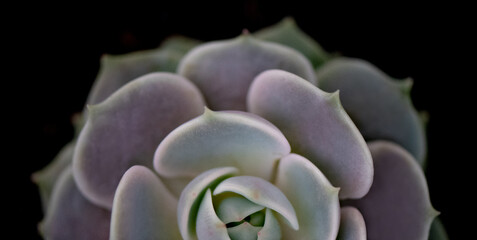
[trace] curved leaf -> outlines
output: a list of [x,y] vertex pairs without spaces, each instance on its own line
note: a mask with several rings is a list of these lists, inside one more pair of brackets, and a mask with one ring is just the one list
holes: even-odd
[[236,167],[243,174],[263,177],[270,180],[274,165],[277,160],[290,152],[290,147],[283,134],[271,126],[246,115],[227,112],[213,112],[206,109],[203,115],[182,125],[169,134],[158,147],[154,159],[154,167],[161,176],[167,178],[194,177],[206,170],[217,167],[230,166]]
[[250,176],[238,176],[226,179],[219,184],[215,189],[213,193],[215,195],[226,192],[232,192],[241,195],[254,203],[271,209],[281,214],[285,218],[287,222],[294,230],[298,230],[299,226],[294,208],[285,195],[275,186],[261,178]]
[[313,68],[306,58],[298,52],[285,46],[273,43],[261,41],[254,38],[248,34],[243,34],[237,38],[230,40],[212,42],[198,46],[189,52],[181,61],[178,68],[178,73],[189,79],[197,85],[204,95],[207,103],[210,108],[214,110],[246,110],[246,96],[250,85],[255,76],[267,69],[283,69],[301,76],[313,83],[316,83]]
[[99,207],[93,204],[83,197],[76,185],[73,177],[71,167],[67,167],[60,176],[52,192],[51,199],[45,219],[40,224],[39,229],[45,239],[55,240],[72,239],[70,240],[92,239],[105,240],[109,239],[110,217],[110,211]]
[[98,74],[87,100],[87,104],[97,104],[105,100],[117,90],[131,81],[143,75],[158,71],[169,72],[175,72],[179,62],[185,53],[175,50],[158,48],[154,49],[141,51],[120,55],[103,55],[101,59],[101,66]]
[[312,38],[302,31],[296,24],[293,18],[287,17],[277,24],[263,29],[253,34],[255,36],[259,39],[279,43],[293,48],[300,52],[309,59],[315,69],[321,65],[330,58],[329,54]]
[[261,230],[261,227],[258,227],[254,226],[247,222],[243,222],[242,224],[232,227],[226,229],[231,239],[236,240],[245,240],[256,239],[259,231]]
[[227,224],[233,222],[239,222],[248,216],[260,210],[264,209],[264,207],[256,204],[242,197],[229,197],[221,201],[217,208],[216,206],[218,216],[223,222]]
[[366,226],[362,215],[356,208],[352,207],[343,207],[341,210],[341,214],[340,227],[338,236],[337,240],[366,240]]
[[267,208],[266,211],[264,226],[262,228],[257,234],[258,236],[257,240],[276,240],[281,239],[281,230],[280,225],[276,218],[271,210]]
[[432,221],[438,214],[431,205],[425,177],[423,171],[413,157],[408,152],[398,145],[391,142],[381,141],[370,142],[369,147],[373,157],[375,170],[373,185],[367,195],[361,199],[348,202],[353,206],[356,206],[362,214],[366,223],[367,233],[368,239],[405,239],[410,240],[427,239],[430,227]]
[[192,180],[183,190],[179,199],[177,210],[178,222],[179,228],[183,239],[187,240],[192,239],[196,239],[196,223],[197,213],[202,200],[207,189],[214,187],[225,178],[238,174],[238,169],[231,167],[225,167],[223,168],[215,168],[204,172]]
[[53,160],[52,162],[42,169],[32,174],[32,181],[38,185],[39,190],[42,203],[43,211],[47,213],[47,209],[53,189],[59,177],[64,170],[70,166],[73,158],[74,149],[76,144],[77,143],[73,141],[64,146]]
[[364,140],[358,130],[342,107],[339,101],[338,93],[330,94],[322,91],[298,76],[281,70],[269,70],[259,75],[254,81],[250,89],[248,97],[248,106],[250,112],[260,115],[274,124],[280,129],[290,142],[293,152],[300,154],[310,160],[323,172],[333,185],[341,189],[339,194],[340,198],[360,198],[367,193],[372,183],[373,169],[371,156]]
[[337,58],[322,67],[318,72],[319,87],[326,91],[333,91],[340,90],[340,94],[343,106],[365,138],[369,140],[377,140],[382,139],[396,142],[412,153],[421,165],[423,165],[426,153],[426,141],[424,129],[424,125],[421,121],[417,112],[412,105],[409,93],[412,85],[412,80],[408,79],[403,81],[395,81],[371,64],[363,60],[347,58]]
[[339,189],[332,186],[320,170],[308,160],[296,154],[290,154],[279,161],[276,184],[287,197],[295,208],[300,228],[297,232],[287,227],[283,228],[284,239],[335,239],[337,235],[338,231],[340,212],[338,195]]
[[221,221],[217,216],[215,212],[212,200],[211,190],[207,188],[205,195],[200,204],[198,212],[196,221],[197,231],[197,238],[200,240],[223,240],[230,239],[227,231],[226,224]]
[[124,172],[134,165],[142,165],[152,168],[152,161],[154,152],[158,145],[167,134],[181,124],[200,114],[204,105],[200,92],[188,81],[180,76],[167,73],[156,73],[143,76],[133,81],[122,88],[105,101],[98,105],[91,106],[88,120],[79,137],[73,161],[73,165],[76,180],[80,189],[87,198],[99,205],[110,209],[113,201],[114,192]]
[[124,175],[119,184],[116,192],[112,211],[111,230],[111,239],[179,239],[180,235],[177,223],[176,209],[177,201],[168,191],[164,185],[154,173],[146,167],[140,166],[132,166]]

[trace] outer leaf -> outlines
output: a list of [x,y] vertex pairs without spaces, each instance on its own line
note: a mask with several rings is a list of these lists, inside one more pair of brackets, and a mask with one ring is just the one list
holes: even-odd
[[164,50],[161,48],[135,52],[122,55],[112,56],[114,55],[104,55],[101,60],[101,67],[98,76],[94,83],[87,101],[88,104],[97,104],[103,101],[120,88],[129,82],[141,76],[149,73],[161,71],[168,72],[175,72],[179,61],[185,53],[175,50],[170,49]]
[[308,58],[313,65],[315,69],[329,59],[329,54],[325,51],[322,48],[317,42],[301,30],[296,24],[293,18],[287,17],[277,24],[259,31],[253,34],[259,39],[279,43],[293,48],[300,52]]
[[204,197],[201,202],[198,213],[196,221],[197,231],[197,236],[199,240],[223,240],[230,239],[227,230],[226,225],[219,219],[215,213],[214,207],[212,201],[211,189],[207,189]]
[[299,226],[294,208],[285,195],[275,186],[261,178],[250,176],[238,176],[229,178],[221,182],[215,189],[213,193],[215,195],[226,192],[232,192],[243,196],[252,202],[271,209],[281,214],[285,218],[288,223],[294,230],[298,230]]
[[152,168],[152,161],[154,152],[158,145],[167,134],[181,124],[200,114],[204,105],[202,98],[198,90],[187,80],[177,75],[165,73],[154,73],[139,78],[125,86],[101,104],[90,107],[89,118],[79,137],[73,163],[75,178],[80,189],[88,199],[101,206],[111,208],[115,190],[124,172],[134,165],[143,165]]
[[269,70],[259,75],[252,84],[248,97],[248,106],[250,112],[260,115],[274,124],[281,130],[290,142],[293,151],[309,159],[323,172],[333,185],[341,188],[339,198],[360,198],[367,193],[372,183],[373,169],[371,156],[364,140],[358,130],[342,107],[339,101],[338,93],[330,94],[322,91],[303,79],[293,74],[279,70]]
[[211,42],[197,47],[191,51],[182,59],[178,68],[178,73],[184,76],[194,82],[204,94],[207,103],[210,108],[214,110],[246,110],[246,96],[250,85],[255,76],[267,69],[283,69],[287,71],[292,72],[314,83],[315,79],[313,68],[306,58],[298,52],[285,46],[258,40],[252,37],[248,33],[231,40]]
[[36,172],[32,175],[32,180],[38,185],[43,208],[43,212],[47,212],[47,208],[49,203],[52,191],[58,179],[61,174],[67,167],[71,165],[74,150],[76,142],[70,142],[62,148],[58,154],[51,163],[41,170]]
[[446,231],[442,223],[439,218],[435,218],[431,225],[431,228],[429,234],[429,240],[447,240],[449,239],[447,235]]
[[242,174],[262,177],[270,180],[274,165],[278,159],[290,152],[290,146],[282,133],[270,125],[243,114],[236,114],[228,112],[213,112],[207,109],[203,115],[182,125],[169,134],[159,146],[155,154],[154,167],[161,176],[168,178],[193,177],[206,170],[217,167],[230,166],[236,167]]
[[215,168],[204,172],[192,180],[183,190],[179,200],[177,210],[178,224],[183,239],[187,240],[192,239],[196,239],[196,221],[198,209],[201,202],[207,189],[214,187],[225,178],[232,176],[238,173],[238,169],[231,167],[226,167],[222,168]]
[[111,239],[180,239],[180,233],[177,225],[176,214],[177,201],[153,172],[147,168],[142,166],[132,166],[124,175],[120,182],[115,195],[112,213],[111,230]]
[[280,188],[290,201],[295,208],[300,227],[299,231],[294,231],[285,226],[282,231],[285,239],[336,239],[339,224],[340,212],[338,194],[339,189],[333,187],[320,170],[308,160],[296,154],[291,154],[281,159],[279,164],[276,181],[276,185]]
[[109,239],[110,215],[109,211],[94,205],[82,196],[74,181],[71,168],[67,167],[60,176],[53,190],[50,203],[45,218],[39,227],[40,231],[45,239],[55,240],[72,239],[70,240],[91,239],[105,240]]
[[369,140],[383,139],[393,141],[399,144],[409,151],[418,161],[422,166],[424,161],[426,153],[426,141],[424,129],[424,125],[421,121],[417,112],[412,105],[409,95],[412,84],[412,80],[408,79],[404,81],[395,81],[374,66],[364,60],[345,58],[337,58],[324,66],[318,71],[319,87],[326,91],[333,91],[340,90],[340,94],[343,106],[365,138]]
[[376,141],[369,144],[370,149],[373,157],[375,169],[375,173],[373,185],[367,195],[362,199],[350,201],[351,205],[356,206],[362,214],[366,223],[367,233],[368,239],[405,239],[409,240],[418,239],[427,239],[430,227],[432,221],[438,214],[431,205],[425,177],[422,170],[415,160],[409,153],[399,146],[393,143],[384,141]]
[[352,207],[343,207],[341,210],[340,228],[337,240],[366,240],[366,226],[362,215],[356,208]]
[[198,40],[183,36],[179,35],[174,35],[167,38],[161,43],[160,48],[162,50],[171,50],[184,54],[191,50],[193,48],[202,43]]
[[258,232],[258,236],[257,240],[276,240],[281,239],[281,230],[279,222],[278,222],[273,213],[271,209],[266,209],[266,213],[265,222],[263,228]]

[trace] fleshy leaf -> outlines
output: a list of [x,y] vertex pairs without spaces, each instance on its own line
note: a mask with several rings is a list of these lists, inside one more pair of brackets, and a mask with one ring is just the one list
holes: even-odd
[[341,212],[340,226],[339,233],[337,239],[340,240],[366,240],[366,226],[362,215],[356,208],[352,207],[342,207]]
[[239,222],[248,216],[260,210],[264,209],[264,207],[256,204],[242,197],[229,197],[221,201],[217,208],[217,215],[223,222],[227,224],[231,222]]
[[193,48],[202,43],[201,42],[201,41],[187,37],[180,35],[174,35],[167,38],[161,43],[160,48],[162,50],[171,50],[184,54],[191,50]]
[[315,69],[321,65],[330,58],[328,53],[313,39],[301,30],[296,24],[293,18],[287,17],[277,24],[261,30],[253,34],[259,39],[274,42],[281,44],[294,48],[308,58],[313,65]]
[[236,240],[245,240],[256,239],[259,231],[261,230],[261,227],[257,227],[252,225],[247,222],[243,222],[242,224],[229,228],[227,228],[227,231],[231,239]]
[[409,95],[412,84],[412,80],[397,81],[392,79],[374,66],[363,60],[347,58],[337,58],[322,67],[318,72],[319,87],[326,91],[334,91],[339,90],[343,106],[365,138],[368,140],[377,140],[381,139],[395,142],[399,144],[409,151],[418,161],[422,166],[424,161],[426,153],[426,141],[424,129],[424,125],[420,120],[419,115],[412,105]]
[[111,228],[111,239],[180,239],[180,233],[177,225],[176,214],[177,201],[168,191],[165,186],[155,174],[147,168],[142,166],[132,166],[124,175],[119,184],[115,195],[112,213]]
[[277,126],[290,142],[293,152],[300,154],[310,160],[323,172],[333,185],[341,189],[339,193],[340,198],[360,198],[367,193],[372,183],[373,167],[371,156],[363,138],[354,124],[341,106],[338,91],[332,94],[324,92],[298,76],[281,70],[269,70],[259,75],[254,81],[249,91],[248,100],[249,111],[265,118]]
[[261,230],[257,233],[258,237],[257,240],[276,240],[281,239],[281,230],[279,222],[278,222],[273,213],[272,210],[271,210],[267,208],[266,211],[265,221],[264,225]]
[[219,184],[215,189],[213,193],[215,195],[226,192],[232,192],[243,196],[252,202],[274,210],[283,216],[287,222],[294,230],[298,230],[299,227],[295,211],[293,206],[284,194],[277,187],[261,178],[250,176],[238,176],[226,179]]
[[296,154],[290,154],[279,161],[276,184],[287,197],[295,208],[300,228],[297,232],[285,226],[282,230],[285,239],[335,239],[338,232],[340,213],[340,208],[338,196],[339,189],[332,186],[328,180],[318,168],[305,158]]
[[446,231],[442,223],[439,218],[435,218],[431,225],[431,228],[429,234],[429,240],[447,240],[449,239],[447,235]]
[[133,165],[142,165],[152,168],[152,161],[155,150],[164,137],[179,125],[199,115],[202,111],[204,105],[202,97],[196,87],[181,76],[167,73],[156,73],[146,75],[133,81],[122,88],[105,101],[100,104],[90,107],[90,112],[88,120],[79,137],[73,161],[74,175],[80,189],[87,198],[99,205],[111,209],[114,193],[123,173]]
[[231,167],[225,167],[223,168],[215,168],[204,172],[192,180],[183,190],[179,199],[177,210],[178,222],[179,228],[183,239],[187,240],[192,239],[196,239],[196,221],[198,209],[201,202],[207,189],[214,187],[225,178],[238,174],[238,169]]
[[91,239],[105,240],[109,239],[110,217],[110,212],[93,204],[83,197],[76,185],[73,177],[71,167],[67,167],[61,174],[52,192],[51,199],[45,219],[39,224],[39,230],[45,239],[53,240],[72,239],[70,240]]
[[206,109],[203,115],[184,124],[177,128],[166,137],[156,150],[154,161],[154,167],[161,176],[167,178],[194,177],[206,170],[217,167],[230,166],[236,167],[244,175],[258,176],[267,179],[271,178],[276,161],[290,152],[290,146],[282,133],[270,125],[243,114],[236,114],[228,112],[213,112]]
[[207,103],[210,108],[214,110],[239,110],[244,111],[246,108],[246,96],[250,85],[255,76],[267,69],[282,69],[297,74],[315,84],[315,78],[313,68],[309,62],[303,55],[291,48],[281,45],[269,42],[261,41],[246,33],[232,40],[216,41],[201,45],[190,51],[181,61],[178,68],[178,73],[189,79],[197,85],[204,95]]
[[381,141],[369,142],[369,147],[373,157],[375,172],[373,184],[368,194],[363,199],[348,201],[352,206],[356,206],[363,215],[366,225],[368,239],[405,239],[410,240],[427,239],[431,223],[438,213],[431,205],[426,180],[422,170],[412,155],[398,145],[391,142]]
[[42,203],[43,211],[46,212],[50,199],[52,191],[59,177],[64,170],[69,166],[70,166],[73,158],[73,154],[76,142],[71,142],[63,147],[51,163],[39,171],[35,172],[32,176],[32,181],[38,185],[39,190]]
[[184,56],[185,53],[170,49],[164,50],[159,48],[155,49],[134,52],[122,55],[103,55],[101,62],[101,66],[97,78],[94,83],[87,101],[88,104],[97,104],[103,101],[120,88],[129,82],[143,75],[155,72],[175,72],[180,59]]
[[230,239],[227,231],[226,224],[221,221],[217,216],[215,212],[212,200],[211,190],[207,188],[205,195],[200,204],[198,212],[196,221],[197,231],[197,236],[199,240],[223,240]]

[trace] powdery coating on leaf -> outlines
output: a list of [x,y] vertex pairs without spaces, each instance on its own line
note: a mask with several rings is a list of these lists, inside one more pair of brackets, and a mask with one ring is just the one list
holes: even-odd
[[110,212],[91,203],[80,193],[74,181],[71,168],[66,168],[60,176],[57,183],[54,188],[46,217],[40,225],[40,231],[45,239],[54,240],[60,240],[69,239],[73,240],[92,239],[105,240],[109,239],[110,217]]
[[422,166],[426,153],[426,141],[423,122],[422,124],[418,114],[412,105],[409,95],[412,84],[412,80],[400,81],[393,80],[384,73],[369,63],[363,60],[347,58],[338,58],[325,65],[318,71],[317,76],[320,88],[326,91],[334,91],[339,90],[343,106],[365,138],[368,140],[377,140],[382,139],[396,142],[411,152]]
[[129,82],[145,74],[161,71],[166,72],[175,72],[179,62],[185,53],[175,50],[158,48],[154,49],[134,52],[122,55],[104,55],[101,60],[101,66],[97,78],[94,83],[91,91],[86,104],[97,104],[103,101],[120,88]]
[[270,125],[244,114],[236,114],[228,112],[213,112],[207,109],[203,115],[182,125],[169,134],[158,147],[154,159],[154,167],[161,177],[167,178],[194,177],[206,170],[218,167],[230,166],[235,167],[244,175],[258,176],[269,180],[272,175],[274,165],[278,159],[290,152],[290,146],[283,134]]
[[214,207],[212,201],[211,189],[207,189],[205,195],[200,204],[198,212],[196,221],[197,231],[197,238],[200,240],[225,240],[230,239],[229,234],[228,236],[226,225],[219,219],[215,213]]
[[244,34],[236,39],[212,42],[201,45],[190,51],[181,61],[178,68],[178,73],[189,79],[197,85],[204,95],[207,103],[210,108],[214,110],[240,110],[242,111],[246,109],[246,96],[250,85],[255,76],[267,69],[282,69],[299,75],[311,82],[316,83],[313,68],[307,59],[297,51],[282,45],[262,41],[255,39],[248,34]]
[[379,141],[369,143],[370,149],[374,160],[375,172],[373,184],[368,194],[361,199],[350,201],[349,204],[356,206],[363,215],[366,225],[368,239],[395,239],[418,240],[427,239],[430,227],[432,221],[438,214],[431,205],[426,181],[423,173],[420,167],[410,154],[398,145],[390,142]]
[[177,222],[183,239],[185,240],[196,239],[196,221],[198,209],[204,196],[206,190],[217,184],[223,179],[238,174],[238,169],[231,167],[226,167],[222,168],[215,168],[204,172],[195,178],[185,187],[180,196],[177,209]]
[[315,69],[321,65],[330,58],[327,52],[323,50],[321,46],[313,39],[301,30],[296,24],[293,18],[287,17],[277,24],[261,30],[253,34],[255,36],[259,39],[279,43],[293,48],[300,52],[309,59]]
[[258,237],[257,240],[276,240],[281,239],[281,228],[279,223],[274,215],[273,211],[267,207],[266,212],[264,225],[262,228],[258,233]]
[[337,240],[366,240],[366,226],[362,215],[356,208],[352,207],[343,207],[341,210],[341,214],[340,227],[338,236]]
[[166,240],[173,239],[180,239],[180,235],[177,223],[176,217],[177,200],[168,191],[164,185],[160,180],[152,171],[145,167],[141,166],[132,166],[124,175],[120,182],[115,195],[112,213],[111,228],[111,239],[162,239]]
[[37,184],[39,188],[42,203],[43,211],[47,213],[47,208],[49,203],[52,191],[59,177],[64,170],[69,166],[70,166],[73,158],[74,149],[77,142],[71,142],[63,147],[51,163],[41,170],[34,173],[32,177],[33,182]]
[[99,205],[110,209],[112,204],[115,190],[124,172],[134,165],[142,165],[152,168],[152,161],[155,150],[164,137],[179,125],[197,116],[202,112],[204,104],[201,96],[196,87],[181,76],[165,73],[155,73],[141,77],[126,85],[101,104],[90,107],[89,118],[79,137],[73,163],[75,178],[80,189],[87,198]]
[[248,105],[249,111],[263,117],[271,122],[280,129],[289,141],[293,151],[305,157],[311,161],[321,170],[334,186],[340,188],[340,198],[359,198],[365,195],[371,186],[373,175],[373,163],[367,145],[358,130],[340,104],[338,92],[331,94],[322,91],[303,79],[293,74],[279,70],[269,70],[257,76],[250,89],[248,96]]
[[339,189],[333,187],[320,170],[307,159],[296,154],[290,154],[279,161],[276,184],[288,198],[295,209],[300,227],[299,231],[295,231],[283,225],[282,231],[285,239],[326,239],[333,240],[337,237],[339,223],[340,213],[338,194]]
[[294,208],[287,198],[280,190],[280,189],[273,185],[269,182],[257,177],[249,176],[238,176],[229,178],[221,182],[214,190],[213,195],[217,195],[221,193],[228,192],[236,193],[257,204],[271,209],[283,216],[291,228],[298,231],[299,225]]

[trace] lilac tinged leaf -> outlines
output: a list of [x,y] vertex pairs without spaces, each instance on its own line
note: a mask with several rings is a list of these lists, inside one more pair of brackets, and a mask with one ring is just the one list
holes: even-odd
[[116,192],[112,211],[111,228],[111,239],[180,239],[180,235],[177,223],[176,209],[178,200],[169,193],[165,186],[155,174],[147,168],[142,166],[132,166],[124,175],[119,184]]
[[205,195],[200,204],[198,212],[196,221],[197,231],[197,238],[200,240],[225,240],[230,239],[227,231],[226,224],[221,221],[217,216],[215,212],[212,200],[211,190],[207,188]]
[[374,66],[363,60],[347,58],[338,58],[325,65],[319,70],[317,75],[320,88],[326,91],[334,91],[339,90],[343,106],[365,138],[371,140],[377,140],[382,139],[392,141],[398,143],[410,152],[418,161],[422,166],[426,153],[426,146],[424,126],[412,104],[409,94],[412,84],[412,80],[397,81],[392,79]]
[[373,184],[368,194],[361,199],[349,201],[347,204],[357,207],[362,214],[366,223],[367,233],[368,239],[403,239],[412,240],[427,239],[430,227],[432,221],[438,214],[431,205],[427,185],[423,171],[413,157],[408,152],[398,145],[391,142],[381,141],[370,142],[369,147],[373,157],[375,172]]
[[49,165],[39,171],[35,172],[32,176],[32,181],[38,185],[39,190],[43,208],[43,211],[46,212],[50,199],[53,189],[59,177],[64,170],[69,166],[70,166],[73,158],[73,154],[76,142],[70,142],[62,148],[58,154]]
[[86,197],[97,204],[110,209],[111,207],[115,190],[124,172],[134,165],[142,165],[152,168],[154,152],[158,145],[167,134],[181,124],[195,117],[201,113],[204,105],[203,100],[197,88],[185,79],[177,75],[166,73],[154,73],[139,78],[126,85],[101,104],[90,107],[89,118],[79,137],[73,161],[75,177],[79,187]]
[[149,73],[161,71],[164,72],[175,72],[179,61],[185,53],[170,49],[163,49],[159,48],[156,49],[134,52],[122,55],[104,55],[101,60],[101,66],[97,78],[94,83],[87,101],[88,104],[97,104],[103,101],[117,90],[129,82],[141,76]]
[[366,240],[366,226],[362,215],[356,208],[352,207],[343,207],[341,210],[340,228],[337,240]]
[[110,212],[93,204],[86,199],[77,188],[73,177],[71,168],[67,167],[60,176],[53,190],[50,203],[45,218],[39,227],[42,234],[45,239],[56,240],[69,239],[73,240],[78,239],[92,239],[105,240],[109,239],[110,217]]
[[236,167],[244,175],[258,176],[267,179],[271,178],[276,161],[290,152],[290,146],[281,132],[263,121],[259,121],[254,117],[250,117],[245,114],[236,114],[228,112],[213,112],[206,109],[203,115],[182,125],[169,134],[158,147],[154,159],[154,167],[161,177],[168,178],[195,177],[202,172],[212,168],[228,166]]
[[270,70],[261,74],[254,80],[248,95],[248,103],[249,111],[263,117],[271,122],[280,129],[290,142],[293,152],[300,154],[314,163],[325,175],[333,185],[341,189],[339,193],[340,198],[359,198],[365,195],[371,186],[373,174],[373,163],[367,145],[358,130],[340,104],[338,92],[332,94],[324,92],[298,76],[281,70]]
[[300,228],[297,232],[287,227],[283,227],[282,231],[285,239],[335,239],[338,232],[339,220],[340,212],[338,194],[339,189],[332,186],[328,180],[319,169],[308,160],[301,156],[294,154],[290,154],[279,161],[276,184],[287,197],[295,208]]
[[322,49],[322,47],[313,39],[301,30],[296,24],[293,18],[287,17],[277,24],[261,30],[255,33],[254,32],[254,36],[262,40],[270,41],[285,45],[295,49],[300,52],[309,59],[315,69],[316,68],[321,65],[330,58],[328,53]]
[[305,57],[298,52],[285,46],[273,43],[261,41],[254,38],[248,34],[244,34],[236,39],[212,42],[198,46],[188,53],[181,61],[178,68],[178,73],[184,76],[194,82],[204,94],[207,103],[210,108],[214,110],[246,110],[246,96],[250,85],[255,76],[267,69],[283,69],[296,74],[314,83],[316,82],[313,69],[311,65]]
[[231,192],[239,194],[254,203],[271,209],[279,213],[294,230],[298,230],[299,226],[294,208],[293,206],[287,198],[281,191],[281,190],[269,182],[261,178],[250,176],[239,176],[226,179],[219,184],[214,190],[213,195],[217,195],[226,192]]
[[180,196],[177,209],[178,224],[182,238],[186,240],[196,239],[196,220],[199,207],[207,189],[214,187],[225,178],[238,174],[238,169],[231,167],[225,167],[223,168],[215,168],[204,172],[195,178],[185,187]]

